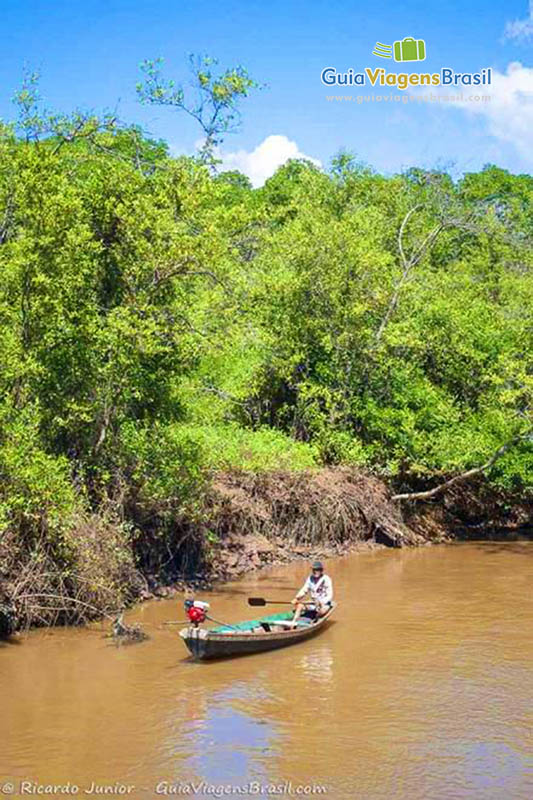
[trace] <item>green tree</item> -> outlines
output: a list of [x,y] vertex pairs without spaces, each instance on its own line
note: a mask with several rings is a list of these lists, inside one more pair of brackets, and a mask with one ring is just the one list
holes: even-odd
[[142,61],[140,67],[145,79],[137,84],[137,93],[141,102],[146,104],[167,106],[184,112],[195,120],[201,128],[204,139],[198,155],[203,163],[212,164],[216,163],[216,151],[222,142],[226,134],[238,129],[240,122],[239,102],[253,90],[259,88],[259,84],[251,78],[245,68],[238,66],[221,71],[217,70],[217,61],[213,57],[189,55],[189,64],[192,80],[191,96],[172,79],[166,79],[162,73],[163,59],[149,60]]

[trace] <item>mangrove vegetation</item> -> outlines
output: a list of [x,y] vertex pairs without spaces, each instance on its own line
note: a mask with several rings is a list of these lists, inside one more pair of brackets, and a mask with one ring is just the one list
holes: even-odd
[[494,165],[454,178],[445,171],[412,168],[401,174],[381,175],[349,152],[339,152],[323,170],[306,161],[289,161],[258,189],[242,173],[222,171],[216,157],[224,136],[239,124],[239,102],[258,87],[242,67],[221,71],[211,59],[191,60],[197,92],[191,101],[180,87],[165,79],[160,62],[144,62],[138,98],[174,116],[177,127],[184,113],[197,119],[204,142],[196,157],[172,156],[166,143],[113,116],[45,111],[39,98],[37,75],[28,75],[16,98],[17,119],[0,124],[0,598],[5,628],[26,623],[75,622],[92,614],[112,612],[140,593],[146,571],[176,573],[195,568],[217,545],[212,508],[205,500],[216,475],[306,471],[334,467],[362,470],[386,480],[397,495],[426,491],[481,467],[494,490],[527,496],[533,484],[533,177],[508,173]]

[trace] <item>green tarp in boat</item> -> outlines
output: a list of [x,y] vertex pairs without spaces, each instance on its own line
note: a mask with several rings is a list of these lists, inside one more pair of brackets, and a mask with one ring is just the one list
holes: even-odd
[[[255,628],[263,622],[268,623],[275,623],[278,621],[287,621],[291,620],[293,616],[292,612],[279,612],[281,613],[271,615],[257,619],[245,621],[234,625],[225,625],[210,629],[212,633],[226,633],[237,630],[244,632],[249,631]],[[307,625],[311,623],[311,620],[305,619],[300,619],[298,625]]]

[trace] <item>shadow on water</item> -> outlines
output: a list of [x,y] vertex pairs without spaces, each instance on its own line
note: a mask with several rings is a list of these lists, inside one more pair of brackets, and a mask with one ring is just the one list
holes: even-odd
[[249,593],[248,589],[240,589],[233,587],[226,588],[222,587],[217,587],[216,592],[217,596],[232,596],[234,595],[237,596],[250,594]]
[[0,647],[21,646],[23,643],[22,639],[17,636],[11,636],[6,638],[0,638]]
[[[283,579],[277,579],[270,576],[259,576],[257,583],[268,583],[270,585],[275,586],[279,585],[280,588],[286,591],[298,591],[301,587],[299,586],[287,585]],[[217,595],[226,596],[244,596],[249,595],[251,590],[249,586],[239,589],[233,586],[227,588],[221,587],[217,587],[216,591]]]
[[490,554],[501,554],[508,553],[528,556],[533,557],[533,542],[530,540],[523,540],[511,541],[510,540],[492,540],[485,542],[480,542],[475,544],[476,550],[481,553]]

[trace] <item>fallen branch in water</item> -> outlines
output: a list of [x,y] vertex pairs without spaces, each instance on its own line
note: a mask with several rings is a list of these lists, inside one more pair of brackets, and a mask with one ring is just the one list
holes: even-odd
[[456,483],[462,482],[474,476],[485,472],[491,468],[497,460],[503,456],[509,449],[519,442],[529,437],[533,432],[533,427],[527,432],[514,437],[499,448],[487,462],[481,466],[473,468],[444,482],[429,490],[418,492],[407,493],[394,495],[391,499],[396,501],[403,500],[423,500],[430,499],[441,493]]
[[[108,613],[91,605],[75,597],[68,597],[59,594],[39,592],[19,594],[16,600],[23,600],[43,598],[60,601],[64,604],[51,609],[57,612],[63,612],[67,610],[65,604],[76,604],[95,613],[109,620],[112,624],[112,631],[111,636],[116,641],[123,639],[130,641],[143,641],[149,638],[147,634],[142,630],[138,624],[132,625],[126,625],[123,620],[123,612],[119,610],[113,613]],[[36,603],[33,608],[51,610],[50,606],[40,606]]]
[[112,634],[113,639],[118,643],[122,643],[122,641],[130,643],[143,641],[149,638],[147,634],[143,631],[138,624],[130,626],[126,625],[123,621],[123,615],[122,613],[113,621]]

